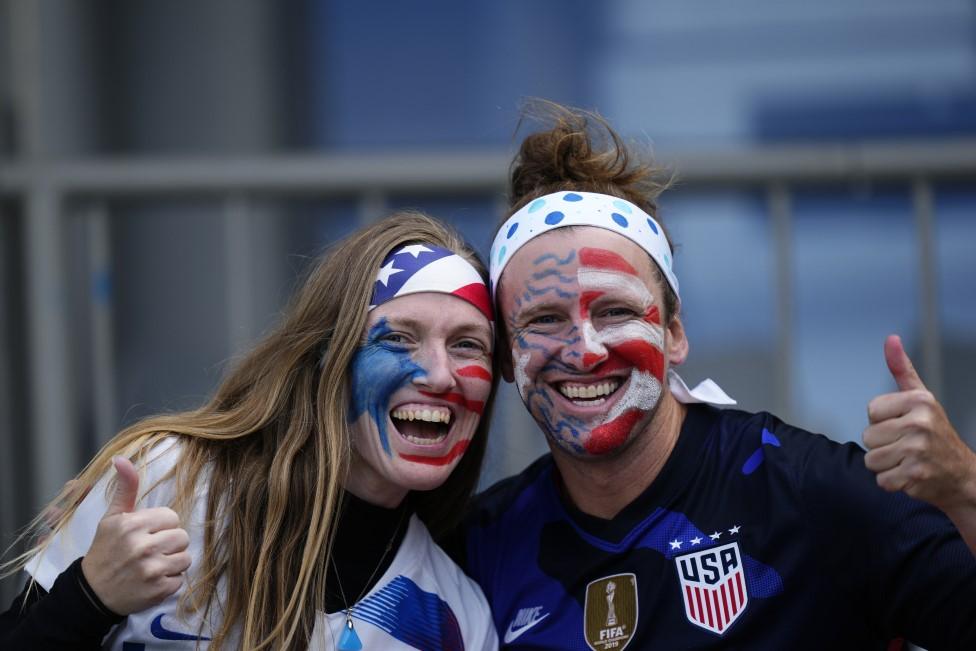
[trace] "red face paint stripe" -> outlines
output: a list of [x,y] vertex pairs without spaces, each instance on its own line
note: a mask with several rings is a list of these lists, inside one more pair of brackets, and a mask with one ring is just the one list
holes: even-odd
[[580,317],[584,319],[587,318],[590,304],[606,292],[601,291],[591,290],[581,292],[579,301],[580,311]]
[[661,325],[661,320],[659,308],[655,305],[650,308],[645,315],[644,318],[645,321],[656,325]]
[[469,400],[459,393],[443,393],[439,394],[431,392],[420,391],[421,394],[433,398],[441,399],[463,407],[479,415],[483,413],[485,403],[482,401]]
[[606,359],[606,355],[595,354],[586,352],[583,356],[582,361],[583,367],[590,367],[594,366],[598,364],[605,359]]
[[457,375],[468,378],[475,378],[484,380],[489,382],[492,380],[492,376],[491,372],[480,366],[473,365],[464,367],[457,370]]
[[595,248],[584,247],[580,249],[579,257],[581,266],[587,267],[591,267],[627,273],[631,275],[637,275],[637,271],[622,257],[618,254],[608,250]]
[[643,340],[632,340],[613,345],[613,350],[622,357],[629,361],[638,369],[650,373],[659,380],[663,382],[664,372],[664,358],[661,350]]
[[421,455],[399,455],[405,460],[418,463],[439,466],[447,465],[464,454],[470,444],[470,440],[465,440],[457,442],[446,455],[439,457],[433,457]]
[[589,454],[602,454],[614,450],[622,444],[644,412],[633,408],[610,422],[593,429],[584,447]]

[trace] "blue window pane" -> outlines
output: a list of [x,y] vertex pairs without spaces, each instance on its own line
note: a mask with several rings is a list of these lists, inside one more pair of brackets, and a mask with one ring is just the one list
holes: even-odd
[[939,396],[950,418],[961,435],[967,436],[970,446],[976,446],[976,404],[972,399],[972,376],[976,363],[976,254],[976,191],[972,188],[948,187],[937,192],[935,209],[936,225],[935,238],[936,262],[939,285],[939,318],[942,336],[942,390]]
[[852,196],[843,190],[820,190],[797,193],[794,206],[795,285],[794,374],[794,408],[792,418],[797,424],[843,441],[859,441],[866,422],[866,405],[872,397],[895,389],[883,357],[883,341],[888,334],[900,334],[910,355],[918,356],[917,299],[919,290],[917,244],[911,200],[906,189],[877,190],[866,195]]
[[416,209],[451,225],[458,230],[473,247],[477,250],[483,261],[487,261],[492,239],[496,228],[501,223],[500,203],[491,197],[463,195],[449,196],[426,196],[394,195],[388,199],[388,204],[395,209]]
[[690,386],[707,377],[714,379],[746,409],[772,409],[771,398],[775,393],[773,366],[777,330],[775,298],[775,254],[771,228],[762,197],[752,191],[730,191],[666,195],[662,207],[662,218],[676,246],[675,269],[681,287],[683,323],[690,343],[689,361],[679,371]]

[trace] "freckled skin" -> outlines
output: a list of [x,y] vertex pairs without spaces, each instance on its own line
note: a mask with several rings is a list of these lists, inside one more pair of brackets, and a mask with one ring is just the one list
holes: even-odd
[[[660,287],[647,254],[624,237],[599,229],[580,229],[568,236],[556,231],[540,236],[523,247],[508,264],[499,282],[499,303],[506,322],[512,362],[524,403],[552,443],[576,456],[599,456],[617,453],[650,422],[662,394],[667,367],[665,330],[661,324]],[[572,382],[588,385],[607,380],[623,383],[603,404],[580,408],[558,392],[559,383]]]
[[[357,351],[350,366],[350,428],[355,453],[346,488],[361,497],[371,497],[375,503],[397,504],[409,490],[431,490],[446,480],[469,445],[476,430],[491,389],[491,329],[489,320],[469,302],[447,294],[428,292],[395,298],[371,310],[363,344]],[[425,447],[410,442],[401,435],[390,413],[396,406],[404,404],[449,407],[452,413],[447,439],[435,446]]]

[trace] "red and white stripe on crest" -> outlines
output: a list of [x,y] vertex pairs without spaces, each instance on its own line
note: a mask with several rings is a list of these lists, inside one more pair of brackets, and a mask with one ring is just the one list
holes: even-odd
[[711,548],[675,558],[687,618],[693,624],[720,635],[724,634],[744,611],[748,603],[748,595],[741,554],[735,542],[715,548]]
[[723,633],[741,611],[745,604],[745,595],[742,582],[742,572],[740,571],[729,577],[718,586],[713,588],[693,587],[685,585],[685,599],[686,613],[692,621],[719,634]]

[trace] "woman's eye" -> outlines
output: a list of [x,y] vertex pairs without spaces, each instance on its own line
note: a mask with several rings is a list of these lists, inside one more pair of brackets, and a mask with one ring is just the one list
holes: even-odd
[[468,353],[484,353],[488,348],[481,342],[474,340],[461,340],[455,344],[456,347]]

